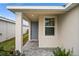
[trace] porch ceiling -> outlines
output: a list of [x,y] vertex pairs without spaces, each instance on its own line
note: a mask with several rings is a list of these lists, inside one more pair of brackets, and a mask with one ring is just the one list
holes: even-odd
[[23,15],[32,21],[38,21],[39,16],[51,16],[55,15],[53,16],[65,13],[64,11],[48,11],[44,10],[46,11],[38,11],[40,12],[35,11],[37,12],[33,11],[35,12],[23,13]]
[[13,13],[18,12],[22,12],[24,17],[25,17],[26,20],[26,17],[32,21],[38,21],[39,16],[43,15],[46,16],[51,16],[55,15],[53,16],[65,13],[65,11],[61,9],[55,10],[56,9],[51,10],[53,9],[12,9],[11,11],[15,12]]

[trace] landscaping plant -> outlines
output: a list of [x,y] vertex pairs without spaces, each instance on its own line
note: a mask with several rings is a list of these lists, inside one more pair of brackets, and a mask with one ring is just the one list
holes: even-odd
[[0,56],[11,56],[12,54],[11,55],[12,51],[7,51],[3,49],[5,48],[1,47],[0,48]]
[[67,51],[65,48],[56,47],[58,48],[54,48],[53,50],[53,54],[56,56],[69,56],[73,55],[73,50],[68,49]]
[[7,51],[3,49],[5,48],[1,47],[0,48],[0,56],[24,56],[26,54],[20,53],[17,49],[16,51],[12,49],[13,50]]

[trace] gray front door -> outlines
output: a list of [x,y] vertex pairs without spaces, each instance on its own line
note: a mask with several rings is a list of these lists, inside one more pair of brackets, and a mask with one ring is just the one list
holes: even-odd
[[31,40],[33,41],[37,41],[38,39],[38,22],[32,22],[31,25],[32,23],[31,27],[32,25],[31,30]]

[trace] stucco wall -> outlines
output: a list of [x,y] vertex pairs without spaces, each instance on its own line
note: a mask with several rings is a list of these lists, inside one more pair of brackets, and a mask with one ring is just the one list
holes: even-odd
[[79,6],[76,7],[64,14],[58,17],[58,37],[60,41],[62,47],[64,47],[68,49],[72,49],[73,47],[74,52],[73,50],[74,54],[75,55],[79,55]]
[[53,37],[49,36],[50,37],[46,36],[45,37],[45,33],[44,20],[44,16],[40,16],[39,19],[39,34],[38,32],[39,38],[39,47],[44,47],[42,48],[46,47],[46,48],[50,47],[54,47],[59,46],[63,47],[67,49],[72,49],[73,48],[74,55],[79,55],[79,6],[76,6],[76,7],[72,9],[69,11],[68,11],[65,13],[61,15],[58,15],[57,20],[57,24],[58,24],[57,28],[58,32],[57,31],[58,37],[58,38],[53,40]]
[[15,24],[13,23],[8,22],[0,20],[0,33],[2,33],[2,35],[0,35],[0,42],[4,41],[11,38],[15,36]]
[[[45,16],[40,16],[39,19],[39,34],[38,32],[39,38],[39,47],[42,48],[50,48],[59,46],[59,42],[58,41],[57,36],[52,37],[54,36],[45,36]],[[56,23],[55,25],[57,25]]]

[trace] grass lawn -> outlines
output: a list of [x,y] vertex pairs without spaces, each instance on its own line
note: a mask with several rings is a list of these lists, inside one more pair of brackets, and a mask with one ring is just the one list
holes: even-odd
[[[10,39],[0,43],[0,47],[3,47],[6,51],[10,51],[11,49],[15,49],[15,38],[12,38]],[[23,36],[23,46],[28,40],[28,34],[26,32]]]

